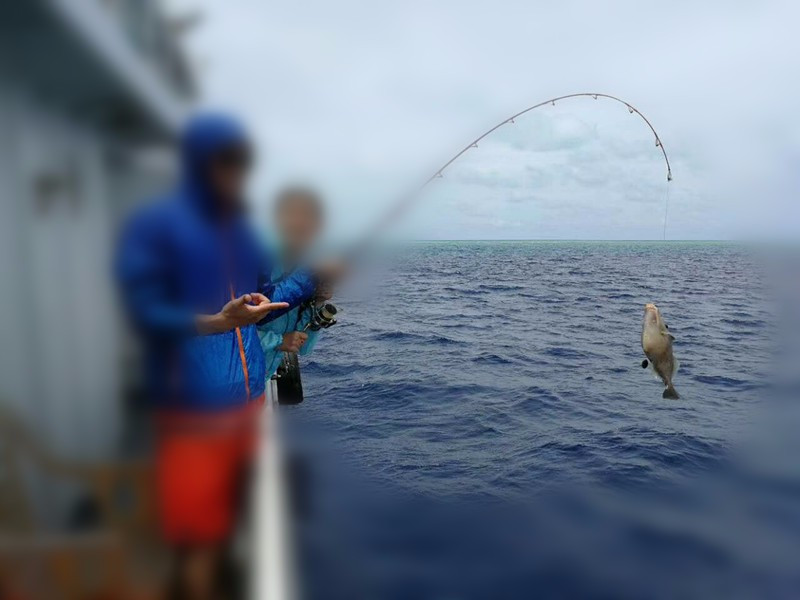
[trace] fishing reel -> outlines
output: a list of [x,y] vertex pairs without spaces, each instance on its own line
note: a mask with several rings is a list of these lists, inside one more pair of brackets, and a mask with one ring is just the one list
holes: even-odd
[[[301,377],[300,366],[297,353],[285,352],[275,375],[277,381],[278,401],[279,405],[295,405],[303,402],[304,397]],[[337,323],[335,316],[339,310],[331,303],[324,303],[320,307],[312,303],[308,306],[311,311],[311,317],[309,322],[303,330],[317,331],[328,328]]]
[[318,331],[322,329],[326,329],[337,323],[337,321],[335,317],[339,310],[331,303],[325,303],[318,307],[314,306],[310,307],[312,311],[311,318],[306,328],[314,331]]

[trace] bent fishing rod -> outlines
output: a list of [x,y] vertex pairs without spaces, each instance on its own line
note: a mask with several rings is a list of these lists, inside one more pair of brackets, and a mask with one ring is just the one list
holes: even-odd
[[[666,182],[672,182],[672,173],[668,155],[659,135],[648,118],[632,104],[613,95],[601,93],[584,92],[564,95],[549,99],[530,106],[501,121],[480,135],[469,143],[437,169],[412,193],[400,199],[386,214],[350,252],[346,254],[349,263],[365,251],[385,228],[392,223],[411,205],[420,197],[424,189],[435,180],[443,177],[444,171],[471,149],[478,148],[478,144],[497,130],[506,125],[514,124],[518,118],[538,108],[549,105],[555,106],[556,102],[579,97],[590,97],[596,100],[602,98],[624,105],[630,113],[639,116],[648,127],[654,136],[656,147],[660,149],[666,164]],[[665,210],[664,231],[666,231],[667,206]]]
[[[604,98],[624,105],[630,113],[638,115],[647,125],[655,138],[655,145],[662,153],[667,169],[667,183],[673,179],[668,156],[660,137],[651,123],[635,106],[615,96],[601,93],[575,93],[549,99],[526,108],[501,121],[473,140],[443,164],[412,193],[400,199],[373,228],[368,231],[367,235],[348,252],[344,256],[345,264],[352,266],[385,228],[393,222],[419,198],[426,187],[435,180],[443,177],[443,172],[472,148],[477,148],[480,142],[505,125],[514,124],[516,119],[538,108],[548,105],[554,106],[557,101],[581,97]],[[304,401],[297,354],[286,352],[278,371],[278,398],[284,397],[282,404],[296,404]],[[333,304],[326,302],[320,305],[311,300],[301,310],[310,309],[312,318],[306,328],[316,330],[329,327],[336,323],[337,308]],[[666,225],[668,201],[667,195],[665,208],[664,231],[666,234]]]

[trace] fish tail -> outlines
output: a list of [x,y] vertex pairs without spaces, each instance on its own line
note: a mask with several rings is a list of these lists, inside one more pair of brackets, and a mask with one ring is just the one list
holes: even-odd
[[661,398],[668,399],[680,399],[679,395],[672,384],[670,383],[664,391]]

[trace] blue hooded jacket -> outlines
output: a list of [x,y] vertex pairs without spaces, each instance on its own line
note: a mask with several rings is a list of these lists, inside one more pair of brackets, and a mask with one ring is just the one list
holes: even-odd
[[[134,326],[145,342],[147,376],[150,395],[159,406],[192,410],[217,410],[237,406],[258,398],[264,393],[265,363],[255,325],[213,335],[198,335],[195,323],[196,315],[217,313],[231,299],[246,293],[259,292],[276,302],[288,302],[293,309],[315,293],[314,277],[305,270],[296,271],[276,285],[270,280],[273,268],[242,214],[224,217],[219,210],[220,204],[207,183],[207,169],[212,156],[227,148],[248,146],[247,138],[238,122],[221,115],[203,115],[190,120],[181,139],[183,179],[177,190],[165,199],[142,209],[127,222],[120,239],[115,269],[123,303]],[[281,311],[268,315],[267,320],[280,316]]]

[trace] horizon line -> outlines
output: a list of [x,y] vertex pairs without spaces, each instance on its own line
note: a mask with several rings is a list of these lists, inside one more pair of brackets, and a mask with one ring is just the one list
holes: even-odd
[[576,242],[580,241],[591,242],[656,242],[660,243],[677,242],[733,242],[742,241],[730,238],[684,239],[669,239],[665,240],[661,239],[643,238],[638,239],[634,238],[616,238],[612,239],[606,238],[456,238],[436,239],[430,238],[428,239],[414,239],[405,241],[418,242],[452,242],[457,241],[464,242],[468,242],[472,241],[477,242]]

